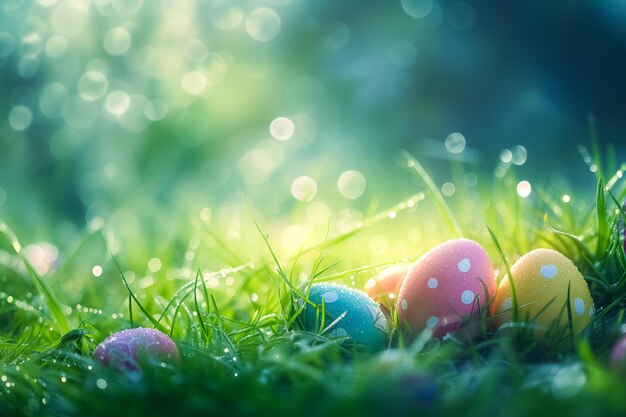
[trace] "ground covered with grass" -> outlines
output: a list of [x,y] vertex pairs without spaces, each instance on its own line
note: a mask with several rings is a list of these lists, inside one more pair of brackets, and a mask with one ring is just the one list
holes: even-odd
[[[511,165],[499,166],[497,175],[482,177],[466,172],[462,164],[452,163],[458,184],[468,185],[445,197],[420,163],[405,153],[398,161],[415,180],[415,193],[390,204],[373,204],[369,214],[336,227],[321,223],[308,230],[306,239],[298,238],[299,222],[306,214],[295,209],[287,224],[256,210],[253,199],[241,199],[241,224],[234,239],[232,226],[219,223],[206,209],[188,218],[185,226],[171,234],[156,226],[142,234],[144,249],[124,251],[129,242],[120,242],[104,222],[91,222],[67,251],[56,254],[50,244],[23,245],[7,223],[0,223],[0,414],[41,416],[214,414],[219,415],[525,415],[604,416],[625,414],[624,377],[609,365],[610,350],[623,331],[626,267],[622,202],[626,194],[623,169],[582,152],[598,183],[594,191],[562,183],[526,190]],[[407,340],[392,308],[388,349],[369,353],[327,333],[303,331],[300,320],[301,290],[313,282],[336,282],[362,289],[365,282],[387,266],[413,261],[436,243],[462,236],[476,240],[487,249],[501,280],[510,264],[532,248],[553,247],[574,261],[589,285],[596,309],[591,325],[576,339],[554,331],[536,339],[527,326],[495,328],[487,314],[440,341],[427,332]],[[179,365],[145,361],[141,375],[125,375],[104,367],[90,358],[95,346],[112,332],[139,326],[156,328],[173,337],[183,357]],[[378,259],[371,253],[383,244],[402,256]]]

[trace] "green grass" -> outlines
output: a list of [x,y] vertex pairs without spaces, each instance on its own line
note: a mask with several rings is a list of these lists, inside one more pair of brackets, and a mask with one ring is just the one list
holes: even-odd
[[[254,201],[240,203],[248,214],[241,219],[240,239],[227,239],[228,231],[219,223],[190,218],[180,233],[151,236],[141,251],[118,251],[112,229],[86,230],[49,273],[39,274],[8,225],[0,226],[0,415],[173,415],[199,413],[207,415],[507,415],[625,415],[624,380],[608,368],[608,354],[622,327],[626,294],[626,263],[622,235],[625,213],[619,203],[626,197],[626,182],[605,167],[617,167],[616,161],[601,161],[600,150],[593,149],[597,190],[567,191],[572,201],[563,202],[564,190],[536,186],[530,198],[520,199],[515,190],[517,176],[511,167],[504,176],[485,176],[472,191],[445,198],[422,165],[406,153],[406,176],[416,176],[416,193],[374,210],[347,230],[339,231],[327,225],[318,225],[309,239],[294,249],[277,244],[283,226],[255,211]],[[346,346],[324,334],[301,330],[298,318],[305,306],[301,301],[314,281],[332,281],[362,288],[366,280],[388,265],[414,260],[439,242],[462,235],[480,242],[489,252],[501,278],[518,256],[535,247],[553,247],[573,260],[589,284],[597,312],[591,326],[577,339],[554,327],[543,340],[532,339],[532,317],[526,326],[520,320],[502,329],[494,329],[487,314],[442,342],[424,333],[411,342],[404,338],[392,308],[392,336],[388,350],[371,354]],[[135,326],[155,327],[174,337],[183,355],[180,367],[158,363],[145,364],[143,377],[132,379],[101,367],[89,358],[95,346],[112,332]],[[385,236],[391,248],[379,257],[369,249],[380,235]],[[158,257],[160,266],[146,269],[150,257]],[[102,274],[91,274],[94,265],[102,267]],[[419,241],[408,235],[421,230]],[[563,314],[571,321],[571,311],[564,309]]]

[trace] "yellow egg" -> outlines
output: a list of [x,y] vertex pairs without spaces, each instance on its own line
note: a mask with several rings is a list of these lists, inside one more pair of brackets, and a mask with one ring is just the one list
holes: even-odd
[[[571,310],[573,329],[576,335],[580,334],[590,322],[594,310],[593,303],[586,281],[571,260],[559,252],[551,249],[536,249],[521,257],[511,268],[511,273],[515,286],[518,309],[518,322],[532,323],[534,328],[533,335],[539,337],[543,335],[554,325],[561,331],[568,328],[568,319],[567,298],[569,285],[570,297],[569,301]],[[513,321],[513,306],[509,278],[505,276],[499,286],[492,308],[492,313],[497,327]]]

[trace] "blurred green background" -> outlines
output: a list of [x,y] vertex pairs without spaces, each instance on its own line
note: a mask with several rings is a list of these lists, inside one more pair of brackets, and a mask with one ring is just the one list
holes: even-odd
[[[618,161],[624,159],[626,136],[626,8],[620,0],[543,2],[402,0],[345,2],[290,0],[89,0],[2,0],[0,10],[0,214],[25,242],[48,241],[64,247],[78,231],[105,227],[113,233],[112,250],[134,251],[146,259],[152,257],[144,245],[164,251],[173,236],[195,227],[196,220],[213,224],[227,241],[240,241],[242,224],[251,225],[241,195],[248,197],[261,221],[280,230],[286,249],[308,240],[310,228],[346,230],[370,212],[390,206],[418,191],[415,180],[398,162],[398,150],[407,149],[430,170],[447,199],[462,191],[466,197],[514,167],[517,176],[505,185],[513,188],[521,178],[546,189],[578,189],[593,193],[594,179],[579,152],[579,144],[589,144],[588,115],[594,115],[602,149],[614,142]],[[383,251],[381,258],[397,258]]]

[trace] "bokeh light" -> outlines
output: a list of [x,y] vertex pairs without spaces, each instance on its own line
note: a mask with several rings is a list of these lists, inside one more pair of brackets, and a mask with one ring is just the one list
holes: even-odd
[[337,187],[342,196],[349,199],[357,199],[362,196],[365,190],[366,186],[366,180],[364,176],[358,171],[353,170],[349,170],[342,173],[339,178],[337,183]]
[[520,181],[517,185],[517,192],[520,197],[525,198],[529,197],[531,193],[532,189],[531,185],[528,181],[524,180],[525,181]]

